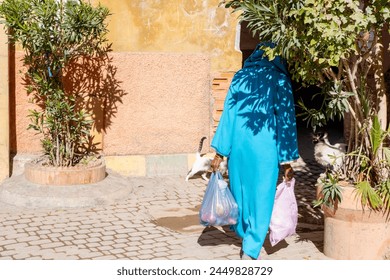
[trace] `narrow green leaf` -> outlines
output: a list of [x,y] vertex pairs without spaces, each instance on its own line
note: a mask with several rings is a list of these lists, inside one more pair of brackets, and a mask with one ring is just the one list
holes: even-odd
[[373,147],[373,152],[374,156],[376,155],[378,150],[382,143],[381,134],[381,129],[379,121],[378,116],[374,116],[373,121],[372,127],[370,133],[371,142]]

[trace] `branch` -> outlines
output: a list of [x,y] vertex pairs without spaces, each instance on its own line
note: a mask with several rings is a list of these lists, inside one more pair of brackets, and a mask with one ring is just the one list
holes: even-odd
[[324,83],[325,81],[325,80],[323,76],[319,71],[318,73],[318,77],[322,85]]
[[333,68],[328,68],[324,70],[327,71],[332,79],[334,80],[332,81],[337,81],[337,78],[333,70],[331,69]]
[[364,118],[360,108],[362,108],[362,106],[360,100],[359,100],[357,91],[354,79],[352,75],[351,70],[347,64],[346,61],[343,61],[345,68],[345,69],[347,73],[348,79],[350,83],[351,89],[354,94],[354,99],[358,109],[357,108],[358,115],[356,116],[360,119]]
[[355,111],[350,103],[348,101],[348,105],[349,111],[354,120],[360,130],[362,127],[362,126],[359,120]]
[[341,79],[343,67],[342,68],[343,64],[343,59],[340,59],[339,63],[338,70],[337,80],[340,81]]
[[330,74],[328,73],[327,69],[323,69],[322,71],[326,77],[326,78],[330,80],[331,78]]

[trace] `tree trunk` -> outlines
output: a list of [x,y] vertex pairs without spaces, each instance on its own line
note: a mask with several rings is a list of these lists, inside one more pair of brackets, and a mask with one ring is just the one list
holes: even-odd
[[383,46],[380,42],[382,41],[378,39],[378,43],[376,44],[374,58],[374,73],[375,89],[376,103],[379,121],[381,125],[382,130],[386,130],[387,126],[387,100],[386,89],[384,80],[383,57]]

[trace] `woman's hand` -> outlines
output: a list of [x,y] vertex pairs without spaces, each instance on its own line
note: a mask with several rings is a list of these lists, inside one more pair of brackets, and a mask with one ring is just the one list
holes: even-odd
[[284,180],[288,182],[289,181],[293,178],[294,173],[293,169],[290,164],[285,164],[284,166],[283,164],[284,170]]
[[211,167],[213,172],[217,171],[219,168],[220,164],[223,160],[223,156],[217,153],[211,163]]

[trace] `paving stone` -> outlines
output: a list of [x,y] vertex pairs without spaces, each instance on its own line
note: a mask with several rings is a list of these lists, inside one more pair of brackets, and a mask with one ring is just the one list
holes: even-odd
[[[154,224],[150,209],[151,205],[160,210],[177,208],[178,213],[182,210],[194,209],[200,205],[207,184],[200,178],[184,182],[184,176],[178,177],[127,178],[130,185],[133,181],[136,187],[131,195],[111,204],[92,208],[40,209],[22,209],[2,206],[0,201],[0,259],[118,259],[193,259],[219,259],[238,260],[241,241],[233,233],[220,228],[210,231],[203,230],[188,232],[170,229],[167,225]],[[262,250],[263,259],[326,259],[321,250],[323,240],[322,213],[312,207],[311,201],[315,196],[315,181],[321,171],[306,166],[311,163],[300,161],[293,164],[294,170],[302,181],[297,180],[296,195],[299,206],[299,224],[297,229],[298,235],[287,239],[287,247],[276,251]],[[107,194],[111,186],[107,185]]]
[[135,230],[131,228],[123,228],[121,229],[116,229],[115,232],[119,234],[130,233],[131,233]]
[[101,246],[101,244],[99,243],[87,243],[88,248],[95,248]]
[[102,251],[109,251],[113,249],[115,249],[111,246],[107,245],[104,245],[97,248]]
[[90,237],[90,235],[82,234],[75,234],[77,235],[73,235],[72,238],[75,239],[81,239],[85,240]]
[[48,234],[48,237],[52,239],[53,241],[53,239],[57,239],[57,238],[62,236],[62,234],[57,232],[53,233]]
[[47,239],[44,239],[40,238],[42,239],[31,241],[29,241],[29,244],[32,245],[40,245],[44,244],[51,243],[51,240]]
[[7,226],[7,225],[10,226],[15,225],[19,222],[17,222],[17,218],[15,216],[15,220],[10,220],[2,222],[2,225]]
[[37,227],[29,225],[28,227],[24,229],[26,232],[34,232],[34,233],[38,231],[40,229]]
[[67,236],[74,236],[78,234],[74,231],[64,231],[63,230],[62,235]]
[[10,234],[5,237],[8,239],[16,239],[30,236],[28,234],[24,232],[25,233],[18,233]]
[[13,250],[18,250],[27,246],[29,245],[25,242],[19,242],[17,243],[11,244],[3,246],[3,248],[4,246],[6,250],[10,250],[15,249]]
[[42,230],[42,229],[35,232],[39,235],[44,235],[49,234],[52,232],[50,230],[46,229]]
[[113,235],[105,235],[99,238],[102,240],[105,241],[111,241],[115,239],[115,236]]
[[93,228],[93,225],[89,224],[83,224],[78,227],[81,229],[89,229],[89,230]]
[[18,242],[28,242],[38,240],[40,239],[40,237],[35,235],[29,235],[29,236],[18,238],[17,239]]
[[75,230],[77,233],[81,235],[90,233],[90,230],[88,229],[78,229],[80,230]]
[[15,255],[13,255],[13,259],[18,260],[23,260],[29,258],[31,255],[27,253],[23,252],[24,253],[19,253]]
[[72,243],[78,245],[80,245],[88,243],[85,239],[75,239],[77,240],[73,240]]
[[15,229],[23,229],[29,226],[26,224],[20,223],[13,226]]
[[103,234],[99,232],[91,232],[93,233],[88,233],[87,238],[89,237],[90,238],[100,238],[98,239],[103,240],[101,239],[103,235]]
[[100,252],[89,252],[85,253],[79,254],[77,255],[81,258],[79,259],[90,259],[98,257],[102,257],[104,255]]
[[153,259],[153,255],[151,254],[139,254],[137,259],[144,260],[148,260]]
[[104,255],[99,257],[94,257],[91,259],[96,260],[116,260],[117,258],[116,256],[112,255]]
[[120,244],[116,243],[111,245],[113,246],[111,247],[114,247],[116,249],[121,249],[126,247],[129,245],[126,243],[118,243]]
[[119,244],[122,243],[129,243],[129,240],[126,238],[116,238],[114,239],[115,243]]
[[102,240],[101,239],[96,237],[91,237],[93,238],[88,238],[85,240],[89,243],[97,242],[101,242]]
[[104,231],[105,233],[105,228],[99,228],[93,227],[95,228],[92,228],[89,230],[93,233],[99,233],[103,234]]
[[11,256],[18,254],[18,251],[14,249],[7,249],[1,252],[0,253],[0,257],[9,257],[14,258]]
[[124,249],[120,248],[117,248],[110,250],[110,253],[114,255],[121,254],[121,253],[125,253],[126,251]]
[[77,227],[74,229],[71,230],[76,230],[79,225],[81,225],[81,222],[75,221],[71,221],[73,222],[69,222],[67,223],[69,227]]
[[[15,239],[7,239],[5,240],[1,240],[0,243],[0,247],[2,247],[6,245],[15,244],[19,242]],[[1,254],[1,249],[0,252]]]
[[59,247],[64,246],[64,243],[60,242],[53,242],[49,243],[43,244],[40,246],[45,249],[51,248],[55,248]]

